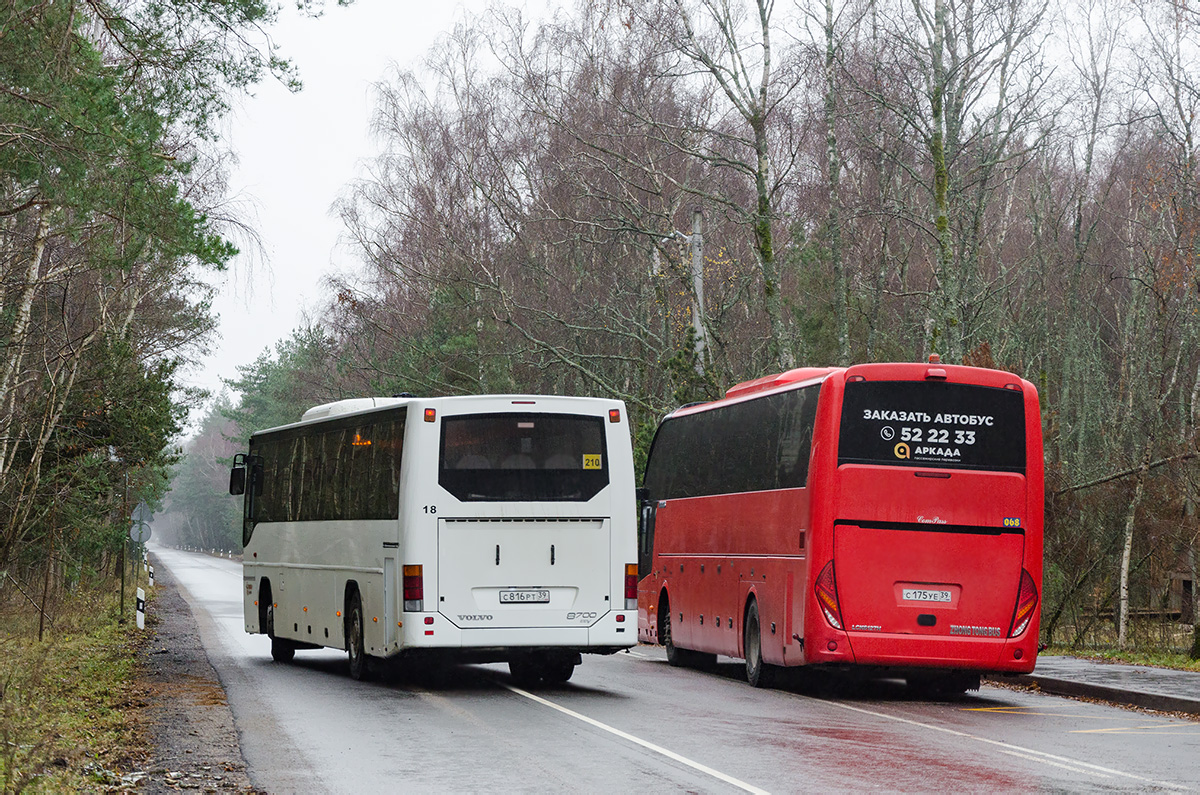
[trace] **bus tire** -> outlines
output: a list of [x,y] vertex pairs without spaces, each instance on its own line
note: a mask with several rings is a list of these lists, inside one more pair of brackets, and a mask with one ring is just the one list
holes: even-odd
[[770,687],[770,675],[769,666],[763,662],[762,653],[760,619],[756,600],[752,599],[747,608],[744,626],[743,646],[745,658],[747,680],[752,687]]
[[919,697],[938,699],[956,698],[961,696],[968,690],[977,691],[981,684],[980,674],[962,671],[944,673],[925,673],[911,674],[906,677],[906,682],[910,690]]
[[364,622],[360,596],[355,589],[347,599],[345,632],[347,649],[349,660],[349,671],[352,678],[359,681],[370,679],[370,669],[365,651],[364,634]]
[[670,604],[664,593],[659,602],[658,624],[659,622],[658,640],[665,648],[668,664],[674,667],[684,666],[687,662],[687,651],[674,646],[672,635]]
[[270,584],[269,580],[264,579],[260,585],[258,605],[259,611],[259,631],[271,639],[271,656],[274,661],[284,663],[294,660],[295,647],[289,640],[276,637],[274,633],[274,607]]
[[259,623],[259,632],[273,638],[274,612],[270,582],[264,579],[260,584],[258,605]]
[[508,663],[511,676],[517,684],[528,687],[535,686],[540,683],[547,668],[543,665],[541,660],[530,655],[511,658]]
[[292,661],[295,655],[295,647],[289,640],[275,637],[271,637],[271,651],[272,659],[277,662],[286,663]]
[[563,684],[570,680],[576,667],[576,662],[569,657],[564,658],[547,660],[543,667],[542,675],[545,682],[551,684]]

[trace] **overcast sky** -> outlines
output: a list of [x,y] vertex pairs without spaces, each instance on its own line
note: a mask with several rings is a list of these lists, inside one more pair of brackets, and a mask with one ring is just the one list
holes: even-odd
[[[303,323],[303,311],[316,309],[322,303],[321,280],[329,272],[355,266],[355,252],[338,244],[342,223],[331,213],[331,205],[377,148],[367,132],[373,103],[372,85],[386,75],[390,62],[405,67],[415,66],[434,43],[468,12],[477,13],[491,4],[485,0],[358,0],[345,9],[328,0],[326,13],[319,19],[306,19],[288,7],[271,35],[298,68],[305,88],[293,95],[274,81],[263,82],[237,109],[229,127],[230,143],[239,160],[230,185],[238,203],[252,208],[266,260],[241,254],[219,281],[219,293],[213,308],[220,318],[220,337],[202,366],[184,377],[185,382],[219,393],[223,378],[237,377],[237,366],[247,364]],[[533,16],[540,16],[545,2],[510,0],[503,5],[522,6]]]

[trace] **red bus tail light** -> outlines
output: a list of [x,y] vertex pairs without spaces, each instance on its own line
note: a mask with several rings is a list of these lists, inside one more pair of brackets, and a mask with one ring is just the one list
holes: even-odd
[[404,610],[410,612],[418,612],[423,611],[423,565],[404,565],[403,570],[403,580]]
[[833,561],[830,561],[822,570],[815,584],[815,593],[823,614],[830,625],[839,630],[843,629],[842,620],[837,595]]
[[1027,570],[1022,569],[1020,589],[1009,636],[1011,638],[1017,637],[1025,631],[1031,620],[1038,603],[1038,592],[1032,577]]
[[630,610],[637,609],[637,600],[638,566],[635,562],[626,565],[625,570],[625,609]]

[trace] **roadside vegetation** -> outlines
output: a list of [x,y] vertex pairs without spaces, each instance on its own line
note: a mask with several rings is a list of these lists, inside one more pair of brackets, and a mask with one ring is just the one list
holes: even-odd
[[137,631],[132,612],[135,585],[130,575],[126,597],[129,621],[118,625],[119,581],[95,580],[54,598],[52,622],[42,621],[37,609],[26,600],[0,605],[0,792],[100,792],[136,782],[132,776],[146,757],[147,734],[138,716],[146,696],[137,689],[136,653],[146,636]]
[[[116,785],[105,770],[125,770],[137,740],[133,678],[133,596],[126,598],[127,624],[116,625],[119,575],[135,506],[159,507],[179,455],[178,438],[188,413],[205,397],[182,388],[180,373],[202,356],[216,324],[209,308],[215,278],[253,233],[230,203],[226,181],[232,154],[220,137],[221,122],[240,93],[268,77],[298,88],[297,78],[265,32],[280,5],[256,0],[0,0],[0,784],[6,792],[96,790]],[[302,0],[301,13],[320,13],[322,0]]]

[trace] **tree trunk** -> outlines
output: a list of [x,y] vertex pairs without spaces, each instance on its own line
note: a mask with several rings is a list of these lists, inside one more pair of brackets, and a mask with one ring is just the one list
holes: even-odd
[[935,296],[933,301],[932,324],[927,327],[927,353],[936,352],[944,354],[946,361],[957,362],[962,358],[961,329],[958,316],[958,278],[954,271],[953,252],[949,216],[949,172],[946,150],[946,112],[945,103],[948,87],[948,80],[944,59],[946,12],[944,0],[934,0],[933,36],[931,43],[931,75],[930,86],[931,134],[929,145],[933,175],[933,205],[937,252]]
[[1125,649],[1128,641],[1129,592],[1130,566],[1136,513],[1142,499],[1153,446],[1153,435],[1146,442],[1138,472],[1135,478],[1134,492],[1126,513],[1124,529],[1124,536],[1119,586],[1118,648]]
[[841,249],[840,204],[839,184],[841,168],[836,131],[837,96],[834,75],[836,56],[833,0],[825,0],[825,113],[827,172],[827,229],[830,265],[834,283],[834,315],[838,344],[837,363],[844,366],[850,364],[848,289]]

